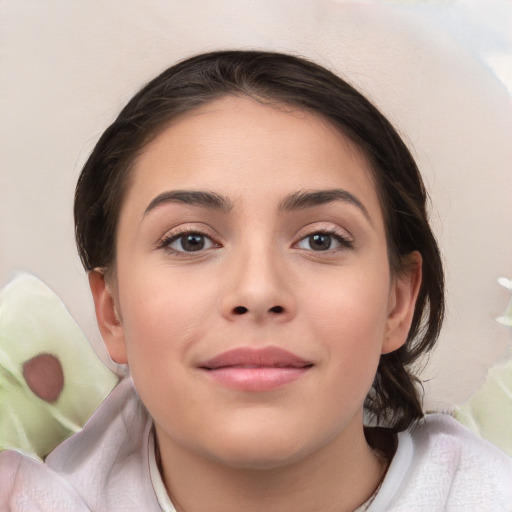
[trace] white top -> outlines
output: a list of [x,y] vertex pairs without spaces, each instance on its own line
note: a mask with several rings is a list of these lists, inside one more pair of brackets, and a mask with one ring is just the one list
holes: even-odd
[[[118,385],[81,431],[57,447],[43,463],[16,452],[4,452],[0,454],[0,510],[21,511],[116,511],[175,512],[167,495],[156,465],[151,435],[152,421],[136,394],[129,378]],[[366,512],[512,512],[512,460],[491,444],[476,437],[450,417],[443,415],[428,415],[425,420],[410,430],[399,434],[397,450],[382,485]]]

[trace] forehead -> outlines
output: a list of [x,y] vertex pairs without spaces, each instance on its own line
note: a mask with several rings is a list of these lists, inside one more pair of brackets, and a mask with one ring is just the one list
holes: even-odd
[[139,208],[145,208],[151,199],[166,189],[213,189],[238,201],[258,190],[264,195],[290,194],[291,189],[323,189],[340,187],[357,190],[376,199],[376,192],[369,163],[363,152],[336,127],[319,115],[285,105],[267,105],[250,98],[227,96],[175,118],[144,150],[135,163],[127,196],[125,202],[140,202]]

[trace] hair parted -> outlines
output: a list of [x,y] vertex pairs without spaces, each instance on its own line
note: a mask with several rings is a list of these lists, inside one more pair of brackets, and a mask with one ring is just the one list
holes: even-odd
[[179,115],[226,95],[248,96],[275,107],[292,106],[321,116],[340,130],[362,150],[370,162],[385,220],[390,268],[395,275],[407,271],[408,255],[417,250],[422,256],[422,282],[410,331],[406,343],[396,351],[382,355],[372,389],[365,403],[365,410],[378,422],[401,431],[423,416],[418,379],[410,367],[422,354],[432,349],[438,337],[444,315],[444,277],[440,253],[428,221],[426,190],[414,159],[399,135],[386,118],[361,94],[341,78],[321,66],[298,57],[278,53],[254,51],[220,51],[199,55],[182,61],[166,70],[141,89],[129,102],[100,138],[82,170],[76,189],[74,210],[76,238],[80,258],[87,272],[99,267],[108,274],[115,268],[116,230],[123,199],[130,182],[131,170],[137,158],[151,140]]

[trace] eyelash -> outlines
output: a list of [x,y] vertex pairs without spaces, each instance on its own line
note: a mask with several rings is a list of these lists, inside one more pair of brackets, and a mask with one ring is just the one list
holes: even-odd
[[[195,253],[202,254],[208,249],[222,247],[214,238],[200,230],[196,229],[184,229],[177,232],[174,232],[161,239],[156,247],[177,256],[189,256]],[[332,249],[330,247],[324,250],[301,249],[310,252],[324,254],[331,254],[344,249],[354,249],[354,241],[345,234],[341,234],[336,228],[326,229],[316,229],[308,233],[301,237],[298,241],[293,244],[294,247],[300,243],[316,235],[326,235],[332,238],[341,245],[340,247]],[[170,245],[184,237],[191,235],[197,235],[210,241],[213,246],[205,249],[201,248],[196,251],[175,250]]]
[[319,228],[321,229],[314,230],[305,235],[301,237],[299,241],[294,244],[296,246],[301,242],[306,240],[316,235],[326,235],[332,238],[341,245],[340,247],[332,249],[330,247],[325,250],[321,250],[315,251],[311,249],[306,251],[315,253],[324,254],[331,254],[337,252],[341,250],[354,249],[354,243],[352,239],[345,233],[341,233],[338,229],[334,228]]
[[213,245],[220,248],[220,244],[211,236],[198,229],[184,229],[176,232],[176,231],[162,238],[157,245],[157,249],[162,249],[169,253],[179,256],[187,256],[194,255],[194,253],[201,254],[211,248],[204,249],[202,248],[197,251],[193,251],[177,250],[171,247],[171,244],[187,236],[196,235],[210,241]]

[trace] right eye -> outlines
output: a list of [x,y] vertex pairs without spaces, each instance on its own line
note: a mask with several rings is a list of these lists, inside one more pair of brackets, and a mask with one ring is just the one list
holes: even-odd
[[161,242],[163,247],[172,251],[182,253],[197,252],[213,248],[219,246],[214,241],[203,233],[195,232],[189,232],[185,233],[181,233],[177,235],[172,235]]
[[353,243],[344,234],[343,236],[335,231],[317,231],[303,238],[297,242],[296,246],[300,249],[317,252],[336,252],[345,249],[349,249],[353,247]]

